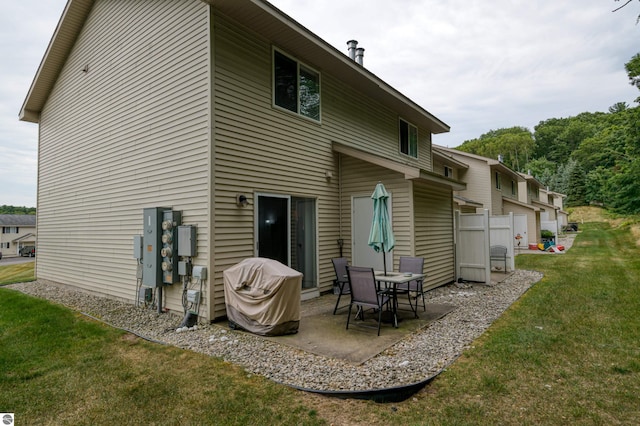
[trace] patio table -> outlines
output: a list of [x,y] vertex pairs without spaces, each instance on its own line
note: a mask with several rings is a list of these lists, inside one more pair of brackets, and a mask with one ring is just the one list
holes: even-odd
[[394,327],[398,328],[398,318],[397,313],[398,309],[397,296],[397,285],[415,280],[424,279],[425,274],[395,272],[387,272],[385,275],[384,271],[374,271],[375,280],[380,283],[381,282],[387,283],[386,287],[390,290],[389,294],[392,299],[392,310]]

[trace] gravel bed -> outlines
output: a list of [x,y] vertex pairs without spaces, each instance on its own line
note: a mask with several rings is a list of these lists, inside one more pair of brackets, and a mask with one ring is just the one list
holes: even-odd
[[248,372],[261,375],[287,385],[320,391],[358,391],[389,388],[421,382],[435,375],[452,362],[533,284],[543,278],[540,272],[519,270],[498,284],[455,283],[432,290],[426,294],[430,303],[443,303],[456,305],[456,309],[427,327],[414,333],[361,365],[356,366],[345,361],[319,356],[266,340],[261,337],[238,331],[231,331],[217,324],[200,325],[188,330],[176,330],[182,320],[175,315],[159,314],[154,310],[135,306],[130,303],[95,296],[55,283],[42,280],[11,285],[7,287],[67,306],[119,328],[125,329],[147,339],[218,357],[241,366]]

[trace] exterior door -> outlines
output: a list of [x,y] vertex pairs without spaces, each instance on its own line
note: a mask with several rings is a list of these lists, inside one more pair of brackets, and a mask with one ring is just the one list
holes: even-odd
[[277,195],[257,194],[256,235],[256,256],[275,260],[296,270],[303,274],[302,289],[305,290],[317,288],[316,213],[316,199],[293,197],[285,195]]
[[303,198],[297,198],[293,197],[291,203],[293,208],[291,225],[294,236],[295,248],[292,252],[291,267],[299,272],[303,273],[302,288],[304,290],[317,287],[316,272],[316,218],[315,199]]
[[289,228],[289,197],[258,195],[257,231],[258,235],[258,257],[263,257],[279,261],[285,265],[289,265]]
[[[373,201],[370,196],[352,197],[352,211],[352,251],[353,255],[352,264],[356,266],[371,267],[377,270],[383,270],[384,266],[383,254],[377,252],[368,245],[368,241],[373,217]],[[393,269],[393,251],[385,253],[387,267],[388,271]],[[388,201],[388,209],[391,205],[391,195]],[[389,214],[392,221],[391,210]]]

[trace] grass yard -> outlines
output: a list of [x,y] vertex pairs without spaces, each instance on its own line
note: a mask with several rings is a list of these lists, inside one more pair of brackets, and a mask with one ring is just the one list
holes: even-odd
[[545,275],[451,366],[423,390],[405,402],[383,405],[367,401],[341,400],[298,392],[258,377],[222,361],[180,349],[153,344],[98,324],[59,306],[0,288],[0,401],[0,412],[15,412],[17,424],[84,424],[283,425],[472,425],[637,424],[640,414],[640,253],[630,227],[613,227],[606,222],[581,224],[581,231],[569,252],[562,255],[519,255],[516,259],[517,268],[541,270]]
[[35,268],[35,261],[17,264],[7,265],[0,264],[0,286],[14,283],[34,281],[35,277],[34,266]]

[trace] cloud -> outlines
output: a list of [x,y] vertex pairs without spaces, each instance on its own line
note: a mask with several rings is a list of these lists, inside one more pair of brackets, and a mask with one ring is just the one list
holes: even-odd
[[[451,133],[434,136],[434,142],[445,145],[456,146],[489,130],[503,127],[524,126],[531,129],[542,120],[579,114],[586,111],[604,111],[617,102],[632,104],[638,93],[627,81],[624,64],[640,51],[637,41],[640,35],[640,25],[635,24],[639,11],[636,2],[615,13],[610,12],[620,3],[604,0],[544,0],[524,2],[497,0],[490,2],[475,0],[407,0],[392,2],[380,0],[346,0],[322,2],[314,0],[272,0],[273,4],[346,55],[348,39],[356,39],[365,50],[364,64],[366,68],[451,126]],[[3,60],[0,83],[0,155],[2,159],[0,204],[23,200],[25,191],[35,205],[35,165],[37,142],[37,125],[17,121],[17,115],[66,2],[62,0],[38,1],[5,2],[0,18],[0,50]],[[28,188],[19,187],[18,182],[27,182]],[[5,158],[13,159],[8,166]]]

